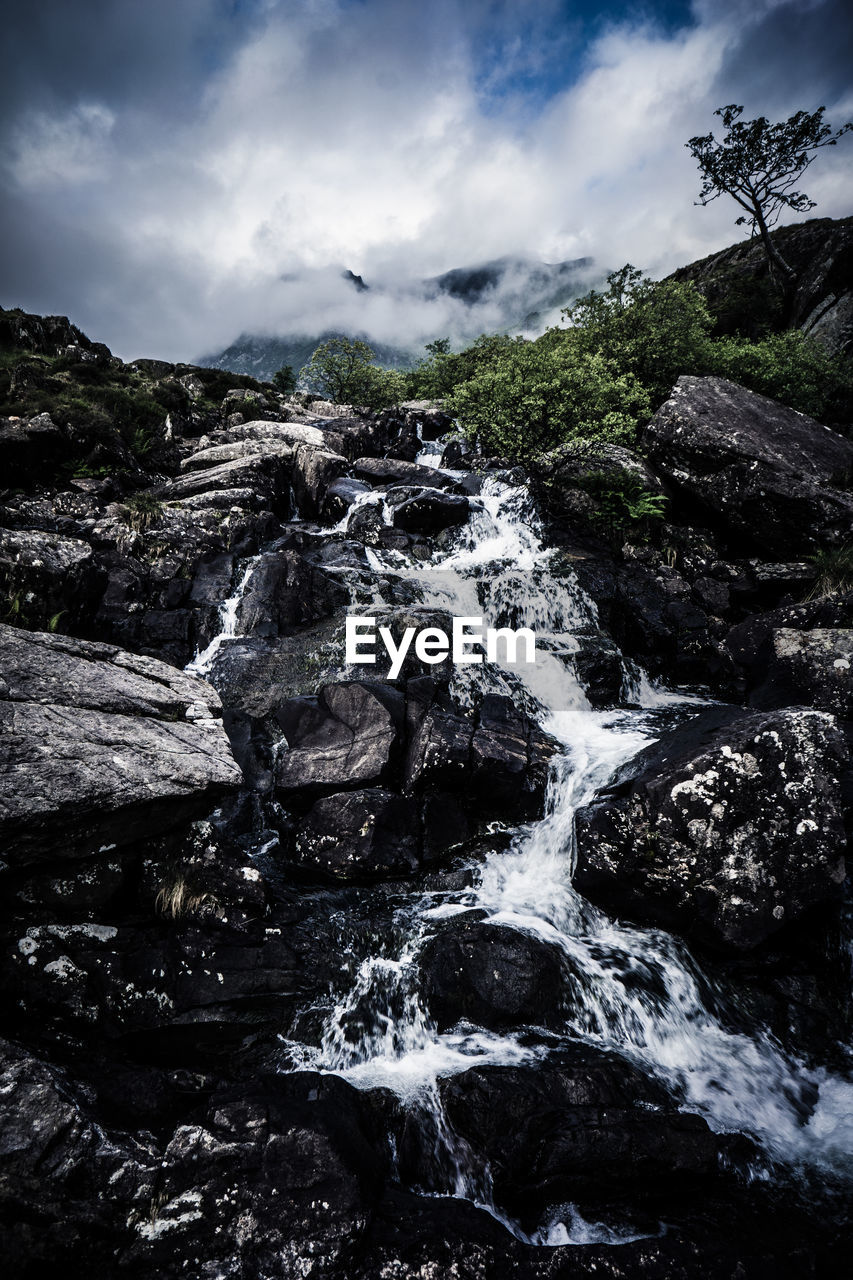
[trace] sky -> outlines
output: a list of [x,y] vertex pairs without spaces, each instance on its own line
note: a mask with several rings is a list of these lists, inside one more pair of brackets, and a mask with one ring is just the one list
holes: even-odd
[[[656,277],[741,238],[732,201],[697,207],[699,175],[683,142],[714,127],[713,108],[732,102],[772,119],[824,105],[832,125],[853,119],[853,9],[843,0],[604,0],[115,0],[2,0],[3,65],[0,77],[0,199],[3,205],[0,305],[65,315],[122,356],[188,360],[223,349],[241,333],[309,333],[358,328],[381,342],[411,342],[458,331],[461,302],[418,295],[414,281],[511,253],[550,263],[589,255],[602,273],[631,261]],[[813,217],[853,214],[853,135],[819,155],[803,186],[817,203]],[[361,295],[341,278],[346,267],[374,287]]]

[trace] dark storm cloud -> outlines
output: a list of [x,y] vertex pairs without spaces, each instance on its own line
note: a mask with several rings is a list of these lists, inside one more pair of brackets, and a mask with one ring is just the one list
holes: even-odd
[[[607,267],[631,260],[662,271],[735,239],[732,210],[694,208],[697,180],[683,140],[714,125],[712,109],[729,100],[775,115],[825,102],[837,123],[853,115],[848,79],[851,21],[843,4],[729,0],[663,0],[646,6],[561,0],[433,0],[290,0],[75,3],[5,4],[0,163],[7,207],[0,268],[0,303],[65,313],[124,355],[192,356],[227,345],[241,330],[317,332],[328,326],[363,327],[380,341],[410,340],[458,330],[464,318],[449,301],[420,302],[387,286],[507,253],[522,252],[551,261],[591,254]],[[851,211],[850,152],[839,147],[810,170],[808,188],[826,215]],[[379,286],[359,296],[340,279],[346,265]],[[482,327],[500,321],[498,308],[481,315]]]

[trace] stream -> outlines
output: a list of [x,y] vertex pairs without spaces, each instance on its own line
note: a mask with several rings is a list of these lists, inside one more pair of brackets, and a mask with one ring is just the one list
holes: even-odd
[[[575,633],[596,627],[596,608],[563,562],[556,566],[525,487],[490,477],[472,503],[471,517],[425,562],[397,552],[366,549],[373,581],[371,610],[381,612],[401,588],[425,607],[465,616],[483,616],[486,627],[532,627],[538,640],[536,664],[455,667],[450,691],[463,706],[489,691],[507,693],[560,744],[551,768],[546,807],[542,820],[522,825],[477,863],[463,887],[402,890],[386,946],[365,954],[361,934],[353,933],[350,974],[330,996],[319,1035],[308,1042],[282,1036],[282,1068],[322,1070],[340,1075],[360,1089],[391,1089],[435,1148],[436,1184],[417,1188],[428,1194],[463,1197],[486,1209],[520,1239],[543,1246],[622,1242],[636,1237],[630,1226],[591,1222],[572,1204],[527,1232],[494,1201],[488,1162],[456,1134],[442,1106],[439,1081],[474,1066],[534,1064],[560,1045],[585,1044],[609,1051],[664,1085],[680,1109],[703,1116],[715,1132],[747,1134],[761,1150],[749,1176],[764,1177],[775,1168],[819,1167],[836,1177],[853,1173],[853,1084],[840,1075],[797,1061],[760,1025],[745,1033],[726,1006],[726,993],[714,985],[683,943],[662,930],[624,925],[584,899],[572,887],[575,812],[664,729],[693,714],[702,701],[693,694],[656,687],[625,659],[622,708],[594,710],[574,672]],[[569,979],[564,1023],[558,1035],[533,1026],[504,1035],[466,1024],[438,1032],[419,994],[418,951],[444,920],[470,912],[540,939],[563,954]],[[239,633],[239,606],[259,557],[241,566],[235,594],[220,607],[221,631],[186,669],[216,681],[217,654]],[[437,446],[427,446],[416,461],[438,467]],[[357,504],[384,503],[380,492],[359,496]],[[328,536],[345,536],[346,517]]]

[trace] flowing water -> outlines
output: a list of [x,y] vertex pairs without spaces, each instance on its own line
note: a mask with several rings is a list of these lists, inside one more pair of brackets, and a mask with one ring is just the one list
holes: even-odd
[[[487,1208],[519,1236],[542,1245],[623,1241],[631,1235],[586,1220],[574,1208],[527,1236],[493,1204],[488,1166],[454,1133],[441,1106],[439,1081],[475,1065],[531,1063],[553,1048],[554,1037],[530,1028],[515,1036],[465,1026],[439,1034],[418,995],[418,951],[441,919],[470,911],[486,912],[488,921],[535,935],[562,952],[570,976],[563,1038],[612,1050],[667,1086],[679,1106],[704,1116],[714,1130],[743,1132],[759,1143],[769,1163],[822,1165],[853,1172],[853,1085],[849,1080],[795,1061],[761,1027],[746,1035],[718,1015],[722,1000],[682,943],[663,931],[620,924],[582,898],[572,887],[575,812],[666,725],[696,709],[693,698],[653,687],[632,663],[624,663],[624,696],[631,709],[604,711],[592,709],[571,663],[578,636],[596,630],[596,607],[580,588],[571,568],[545,546],[526,489],[488,478],[467,522],[426,565],[396,553],[369,552],[380,602],[384,585],[404,583],[424,605],[465,616],[483,616],[487,626],[530,626],[538,636],[536,664],[456,667],[451,691],[465,704],[487,689],[510,693],[561,745],[551,770],[545,816],[518,829],[508,847],[486,855],[466,889],[411,893],[385,951],[355,957],[349,981],[328,1008],[319,1044],[286,1044],[291,1065],[337,1072],[359,1088],[391,1088],[435,1145],[437,1174],[429,1193],[463,1196]],[[239,603],[253,570],[251,563],[224,609],[222,641],[233,634]],[[218,648],[216,640],[191,664],[194,671],[209,672]],[[419,460],[436,466],[437,455],[426,453]],[[366,495],[359,502],[381,501],[377,495]]]

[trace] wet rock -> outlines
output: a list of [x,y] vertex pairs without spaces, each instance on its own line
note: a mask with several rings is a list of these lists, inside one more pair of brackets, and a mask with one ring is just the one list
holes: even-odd
[[465,523],[468,518],[470,507],[468,497],[424,488],[404,497],[398,502],[394,501],[393,491],[389,495],[389,502],[393,508],[393,522],[395,526],[410,532],[433,534],[447,528]]
[[706,513],[708,520],[722,525],[729,536],[777,559],[801,556],[811,548],[839,543],[847,536],[853,515],[853,495],[849,490],[853,464],[853,444],[810,418],[721,378],[681,377],[670,400],[661,407],[644,432],[643,440],[653,464],[676,486],[683,499]]
[[837,898],[845,875],[843,804],[840,776],[848,769],[847,749],[831,715],[800,708],[772,713],[743,713],[725,707],[703,713],[640,754],[599,798],[577,815],[578,857],[575,885],[582,893],[616,911],[682,931],[713,946],[741,950],[753,948],[815,905]]
[[370,491],[371,487],[365,482],[342,476],[329,485],[324,496],[322,514],[326,519],[336,522],[342,518],[361,494]]
[[359,457],[354,461],[353,470],[356,478],[364,480],[374,485],[404,485],[456,491],[456,483],[453,478],[436,469],[411,462],[388,458]]
[[485,695],[475,717],[459,713],[439,699],[410,717],[411,727],[403,780],[407,791],[426,792],[435,790],[464,793],[471,809],[493,816],[531,816],[542,811],[549,763],[555,744],[503,695]]
[[49,856],[83,856],[153,834],[189,817],[240,786],[241,778],[219,719],[222,704],[211,686],[155,660],[123,652],[117,648],[44,633],[31,633],[1,626],[0,647],[8,692],[0,707],[3,732],[0,768],[6,779],[0,813],[6,857],[15,864]]
[[383,506],[379,503],[364,503],[352,511],[348,519],[346,527],[347,537],[355,539],[364,545],[373,547],[381,545],[383,535],[387,529]]
[[429,1009],[439,1028],[444,1030],[462,1019],[494,1029],[526,1025],[559,1026],[562,1020],[563,963],[559,949],[537,937],[506,926],[467,917],[454,919],[423,945],[418,958],[424,995]]
[[417,808],[411,800],[381,789],[372,788],[330,795],[318,800],[297,827],[295,841],[295,857],[297,864],[305,870],[335,881],[359,881],[411,874],[419,865],[420,832]]
[[265,554],[255,567],[239,608],[240,633],[248,636],[255,635],[265,638],[286,635],[303,626],[311,624],[331,615],[335,609],[348,602],[347,592],[318,566],[294,550],[286,549]]
[[387,780],[400,740],[405,708],[404,697],[399,691],[383,683],[352,681],[323,686],[316,697],[303,697],[283,703],[275,710],[274,717],[286,740],[278,756],[275,779],[277,794],[284,800],[297,791],[305,796],[352,787],[376,786]]
[[675,1192],[682,1195],[689,1180],[695,1185],[712,1180],[717,1168],[717,1141],[703,1118],[678,1111],[663,1089],[616,1055],[588,1046],[577,1045],[526,1065],[478,1067],[445,1080],[441,1086],[441,1096],[454,1131],[490,1166],[496,1203],[513,1216],[541,1218],[546,1206],[617,1197],[641,1180],[646,1200],[654,1193],[663,1205]]

